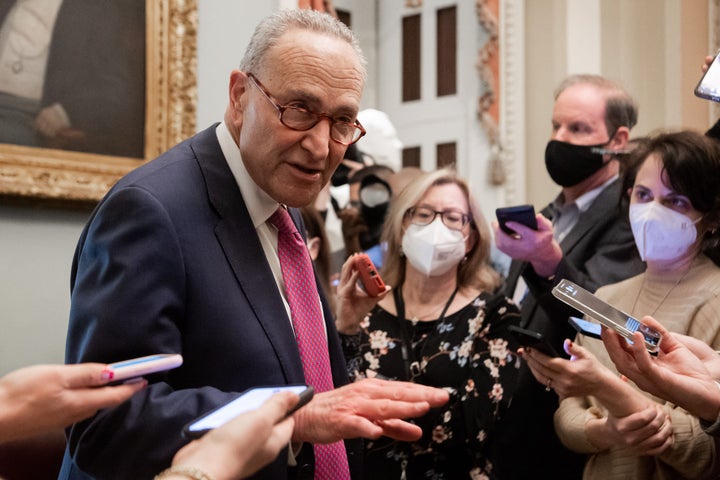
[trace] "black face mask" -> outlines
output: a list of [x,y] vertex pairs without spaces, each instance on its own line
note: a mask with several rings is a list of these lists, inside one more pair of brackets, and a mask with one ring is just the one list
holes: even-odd
[[360,234],[359,237],[359,242],[362,249],[366,250],[376,245],[380,242],[384,222],[389,206],[389,202],[388,202],[372,207],[367,207],[365,204],[361,205],[361,214],[365,223],[367,226],[367,231]]
[[594,145],[578,145],[552,140],[547,143],[545,154],[545,162],[547,171],[555,183],[563,187],[568,187],[576,185],[589,177],[602,168],[606,163],[601,153],[593,153],[593,149],[601,149],[610,142]]

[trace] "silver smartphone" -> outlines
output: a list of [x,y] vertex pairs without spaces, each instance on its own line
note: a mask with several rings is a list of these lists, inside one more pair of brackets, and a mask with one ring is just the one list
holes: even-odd
[[695,95],[702,98],[718,102],[720,102],[720,55],[716,55],[712,62],[705,73],[700,80],[694,91]]
[[552,289],[552,294],[557,298],[606,326],[615,330],[622,336],[631,341],[634,332],[638,331],[643,334],[646,348],[650,353],[657,354],[662,337],[658,331],[646,325],[629,315],[619,310],[595,296],[595,295],[567,279],[563,279]]

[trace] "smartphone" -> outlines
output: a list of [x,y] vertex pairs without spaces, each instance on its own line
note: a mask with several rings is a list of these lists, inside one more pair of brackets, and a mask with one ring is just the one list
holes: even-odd
[[517,233],[508,227],[507,228],[506,221],[512,221],[522,224],[534,230],[537,230],[537,223],[535,211],[533,205],[517,205],[519,206],[504,207],[496,209],[496,215],[501,230],[510,235]]
[[700,80],[694,91],[695,95],[701,98],[710,100],[720,102],[720,54],[716,55],[708,69]]
[[516,339],[521,346],[533,348],[549,356],[556,357],[560,356],[554,348],[546,341],[541,333],[519,327],[515,325],[510,325],[508,329]]
[[291,415],[300,408],[308,403],[314,397],[314,390],[311,386],[303,385],[284,385],[282,386],[258,387],[247,390],[231,401],[215,409],[186,425],[183,430],[183,434],[188,438],[199,438],[210,430],[221,426],[243,413],[257,409],[272,396],[283,391],[291,391],[298,394],[300,398],[297,404],[286,413],[285,418]]
[[630,341],[634,332],[638,331],[643,334],[646,349],[653,354],[657,354],[662,337],[661,333],[605,302],[588,291],[564,278],[552,289],[552,294],[557,298],[606,326],[613,329]]
[[574,316],[570,316],[568,320],[570,324],[574,327],[577,332],[592,338],[601,339],[601,325],[598,323],[591,322]]
[[113,383],[125,380],[137,378],[153,373],[170,370],[179,367],[183,362],[183,357],[179,354],[157,354],[146,356],[113,363],[109,364],[103,371]]
[[385,291],[385,284],[376,269],[373,263],[367,254],[361,253],[356,255],[355,254],[354,264],[359,273],[359,282],[362,289],[371,297],[376,297]]

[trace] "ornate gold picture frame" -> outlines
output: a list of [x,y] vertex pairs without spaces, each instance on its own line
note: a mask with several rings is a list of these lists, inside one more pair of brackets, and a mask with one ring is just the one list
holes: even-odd
[[88,204],[97,202],[120,177],[184,139],[195,133],[196,114],[197,16],[197,0],[146,0],[146,79],[144,159],[84,153],[62,150],[30,147],[0,143],[0,198],[49,202]]

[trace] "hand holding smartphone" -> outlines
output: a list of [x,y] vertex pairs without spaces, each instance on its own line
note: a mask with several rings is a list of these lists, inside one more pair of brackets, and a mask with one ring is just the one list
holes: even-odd
[[710,100],[720,102],[720,53],[714,57],[712,62],[700,80],[694,91],[695,95],[701,98]]
[[247,390],[231,401],[217,408],[186,425],[183,430],[183,434],[188,438],[199,438],[210,430],[221,426],[243,413],[257,409],[272,396],[283,391],[291,391],[298,394],[300,398],[297,404],[286,413],[285,418],[291,415],[300,408],[308,403],[314,397],[314,390],[311,386],[303,385],[284,385],[282,386],[260,387]]
[[385,284],[376,269],[373,263],[367,254],[361,253],[354,256],[354,267],[358,270],[360,278],[360,286],[369,296],[376,297],[385,291]]
[[662,337],[661,333],[603,301],[590,292],[564,278],[553,288],[552,293],[555,297],[598,321],[607,327],[612,328],[629,341],[633,341],[633,333],[639,330],[643,335],[646,349],[652,354],[657,354]]
[[501,230],[507,234],[512,235],[517,233],[506,225],[507,220],[519,223],[528,227],[534,230],[538,229],[535,211],[533,205],[517,205],[519,206],[504,207],[496,209],[496,216]]
[[183,360],[182,356],[178,354],[156,354],[113,363],[109,364],[103,371],[103,375],[113,383],[141,377],[149,374],[168,370],[176,368],[182,364]]

